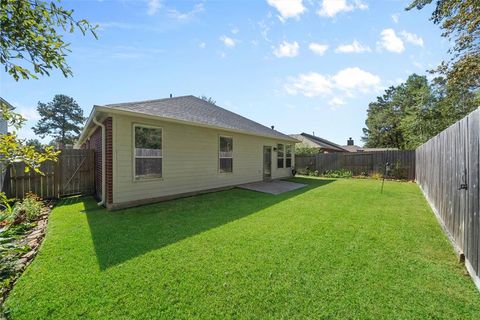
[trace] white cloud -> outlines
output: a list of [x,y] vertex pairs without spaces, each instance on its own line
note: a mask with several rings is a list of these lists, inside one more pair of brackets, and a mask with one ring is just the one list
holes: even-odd
[[396,13],[391,15],[392,20],[394,23],[398,23],[399,21],[399,13]]
[[200,42],[198,45],[198,47],[202,49],[206,48],[206,43],[204,42]]
[[325,44],[315,43],[310,43],[309,45],[309,49],[316,54],[322,56],[327,50],[329,46]]
[[389,28],[390,29],[384,29],[381,33],[381,40],[380,45],[385,49],[392,52],[399,53],[403,52],[405,49],[403,41],[398,37],[393,29]]
[[290,78],[290,82],[285,85],[285,89],[288,94],[293,95],[302,94],[308,97],[314,97],[314,96],[330,94],[332,90],[332,85],[330,81],[324,76],[318,73],[311,72],[306,74],[301,74],[297,77]]
[[275,48],[273,52],[275,56],[280,57],[294,57],[298,55],[299,51],[299,44],[295,41],[290,43],[286,41],[284,41],[276,48]]
[[377,89],[380,83],[380,77],[369,72],[363,70],[357,67],[352,68],[347,68],[340,71],[332,77],[332,81],[333,80],[337,88],[347,91],[353,90],[357,90],[361,92],[369,92]]
[[317,13],[318,15],[326,17],[333,17],[339,13],[343,12],[347,12],[355,10],[355,9],[364,10],[368,9],[368,5],[359,0],[354,1],[353,3],[346,0],[323,0],[320,7],[319,11]]
[[423,47],[424,43],[422,38],[419,36],[413,33],[410,33],[404,30],[400,32],[401,36],[405,39],[405,41],[413,44],[419,46]]
[[236,41],[232,38],[226,36],[222,36],[218,39],[223,42],[225,46],[232,48],[233,47],[236,45]]
[[240,30],[236,27],[232,29],[231,32],[233,34],[237,34]]
[[324,75],[314,72],[299,75],[296,77],[290,77],[284,87],[287,94],[294,95],[300,94],[307,97],[324,96],[330,96],[335,95],[331,100],[331,104],[340,105],[344,103],[343,99],[338,98],[338,95],[346,94],[352,97],[356,92],[365,93],[378,90],[381,81],[380,77],[357,67],[342,69],[333,76]]
[[150,15],[155,15],[159,9],[160,9],[162,5],[160,0],[148,0],[148,2],[147,7],[148,5],[147,14]]
[[369,46],[363,45],[359,42],[355,40],[350,44],[339,45],[335,50],[335,52],[340,53],[354,53],[371,52],[371,50]]
[[199,13],[203,12],[205,10],[204,7],[203,3],[199,3],[195,5],[193,9],[187,12],[181,12],[175,9],[170,9],[168,12],[168,16],[173,19],[180,21],[184,21],[192,19],[196,15]]
[[267,0],[267,3],[278,10],[280,14],[279,18],[282,21],[289,18],[298,18],[306,9],[303,4],[301,0]]
[[29,121],[35,121],[40,120],[41,117],[35,107],[22,107],[24,106],[17,108],[16,112],[20,114],[26,119]]
[[335,97],[331,99],[330,100],[328,103],[331,107],[331,109],[336,109],[344,105],[345,103],[345,102],[342,98],[338,97]]

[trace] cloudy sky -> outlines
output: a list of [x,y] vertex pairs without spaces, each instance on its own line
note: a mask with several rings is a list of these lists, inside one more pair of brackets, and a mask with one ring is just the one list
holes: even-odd
[[310,132],[343,145],[350,136],[359,144],[368,104],[387,87],[403,81],[411,73],[425,74],[425,70],[434,67],[445,57],[449,44],[440,37],[441,32],[429,19],[432,7],[419,11],[404,11],[410,1],[336,0],[181,1],[156,0],[105,0],[101,1],[64,1],[64,6],[75,9],[75,15],[99,25],[99,40],[77,33],[65,37],[71,44],[72,52],[67,59],[75,75],[65,80],[58,71],[38,80],[21,80],[16,82],[3,72],[0,79],[0,94],[30,121],[20,134],[25,138],[35,137],[30,128],[38,119],[36,107],[38,101],[47,102],[60,93],[74,97],[88,117],[92,105],[142,100],[193,94],[213,97],[219,105],[268,126],[273,125],[284,133]]

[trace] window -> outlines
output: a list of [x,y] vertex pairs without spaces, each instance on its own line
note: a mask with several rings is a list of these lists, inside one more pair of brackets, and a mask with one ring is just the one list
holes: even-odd
[[278,144],[277,147],[277,168],[284,168],[284,145],[282,144]]
[[233,172],[233,138],[229,137],[220,136],[219,141],[219,172],[224,173],[228,173]]
[[158,178],[162,177],[162,129],[158,128],[134,125],[134,141],[135,147],[134,151],[135,173],[135,179],[141,179]]
[[293,146],[291,145],[286,145],[286,168],[291,168],[292,166],[292,150]]

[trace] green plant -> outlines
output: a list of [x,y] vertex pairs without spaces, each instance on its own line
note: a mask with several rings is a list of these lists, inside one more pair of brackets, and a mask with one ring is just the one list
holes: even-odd
[[372,180],[373,179],[379,180],[383,178],[383,174],[379,172],[374,172],[371,176]]
[[354,175],[353,174],[351,171],[344,169],[341,169],[337,170],[326,170],[322,175],[322,176],[330,178],[350,178]]
[[37,219],[42,212],[43,204],[38,196],[32,193],[27,193],[27,194],[22,202],[17,202],[14,207],[12,215],[13,219],[12,224],[19,224],[25,222],[31,222]]

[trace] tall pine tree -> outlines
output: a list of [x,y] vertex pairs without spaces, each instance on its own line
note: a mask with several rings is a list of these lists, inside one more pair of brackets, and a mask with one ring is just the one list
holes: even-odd
[[65,95],[60,94],[55,96],[51,102],[46,103],[38,102],[37,110],[41,118],[38,122],[36,126],[32,128],[36,134],[43,138],[48,135],[52,137],[59,144],[63,147],[68,144],[73,144],[81,131],[82,125],[85,119],[83,115],[83,111],[74,99]]

